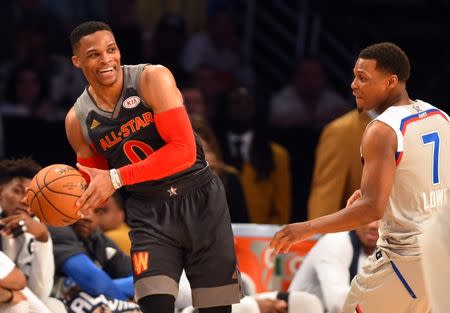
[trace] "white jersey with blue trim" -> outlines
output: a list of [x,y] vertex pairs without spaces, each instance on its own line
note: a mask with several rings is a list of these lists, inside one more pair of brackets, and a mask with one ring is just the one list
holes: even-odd
[[441,110],[423,101],[417,100],[411,104],[402,106],[392,106],[374,120],[385,123],[393,129],[397,137],[397,150],[396,155],[397,167],[393,184],[384,216],[380,223],[379,230],[380,236],[377,246],[401,255],[420,255],[418,238],[422,231],[423,222],[431,217],[433,213],[444,208],[448,209],[450,198],[450,129],[449,116]]

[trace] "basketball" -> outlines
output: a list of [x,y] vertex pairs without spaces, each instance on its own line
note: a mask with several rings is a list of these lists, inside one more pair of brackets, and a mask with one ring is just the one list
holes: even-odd
[[39,218],[41,222],[51,226],[65,226],[75,223],[79,218],[75,204],[88,185],[78,170],[70,166],[62,164],[54,164],[41,169],[33,178],[27,191],[27,200],[32,212]]

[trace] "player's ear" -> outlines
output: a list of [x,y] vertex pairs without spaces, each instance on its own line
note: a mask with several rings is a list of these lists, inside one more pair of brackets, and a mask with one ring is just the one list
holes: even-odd
[[396,75],[390,75],[387,82],[388,88],[392,88],[397,85],[398,81],[398,76]]
[[81,68],[79,60],[77,56],[75,55],[73,55],[72,58],[72,62],[75,67],[80,68]]

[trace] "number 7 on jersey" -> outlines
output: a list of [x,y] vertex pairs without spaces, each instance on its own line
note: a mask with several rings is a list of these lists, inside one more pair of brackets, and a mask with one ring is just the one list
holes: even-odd
[[439,133],[437,132],[433,132],[422,135],[422,140],[424,145],[427,145],[432,144],[433,146],[432,171],[433,183],[434,185],[438,185],[440,181],[439,180],[439,158],[440,144],[440,140]]

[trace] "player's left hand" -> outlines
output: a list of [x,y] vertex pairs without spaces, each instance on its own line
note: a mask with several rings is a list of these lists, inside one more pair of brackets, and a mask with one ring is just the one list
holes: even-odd
[[108,170],[104,170],[93,168],[87,167],[77,163],[78,169],[88,174],[90,178],[90,182],[87,188],[76,202],[76,206],[79,208],[78,213],[81,217],[86,216],[92,214],[94,209],[102,204],[113,194],[115,190],[112,184],[110,174]]
[[298,223],[288,224],[275,234],[270,243],[270,247],[275,250],[276,253],[283,253],[288,251],[292,245],[296,243],[306,239],[312,235],[309,230],[310,226],[309,222],[300,222]]
[[347,201],[346,206],[347,207],[351,205],[357,201],[362,197],[362,193],[360,189],[357,189],[349,198]]

